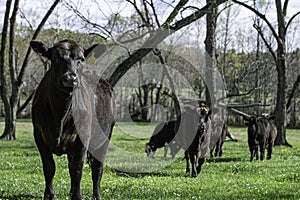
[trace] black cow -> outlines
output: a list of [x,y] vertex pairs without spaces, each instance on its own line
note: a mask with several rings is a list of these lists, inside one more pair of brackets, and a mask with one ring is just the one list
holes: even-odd
[[[237,142],[238,140],[229,132],[227,124],[223,120],[219,120],[219,121],[214,120],[212,121],[213,133],[211,138],[210,147],[210,156],[213,157],[213,156],[217,157],[221,157],[223,153],[222,147],[225,141],[227,136],[231,141],[233,141]],[[214,149],[215,151],[214,156],[213,153]]]
[[244,120],[247,121],[246,125],[248,126],[248,142],[250,153],[250,161],[252,161],[255,156],[257,161],[258,159],[258,149],[260,146],[260,160],[264,160],[264,156],[265,148],[268,147],[267,155],[267,159],[271,159],[272,149],[276,138],[275,133],[272,126],[269,121],[271,118],[269,119],[263,116],[243,116]]
[[180,149],[180,148],[176,143],[174,139],[176,132],[175,128],[176,120],[169,120],[171,121],[163,122],[159,123],[154,130],[149,142],[145,144],[145,153],[146,151],[148,157],[152,157],[153,158],[157,148],[161,148],[163,147],[165,148],[164,153],[164,159],[166,159],[168,147],[170,147],[171,153],[173,159]]
[[[93,199],[100,199],[99,189],[103,171],[103,162],[111,135],[114,123],[114,105],[113,92],[111,87],[105,80],[96,78],[89,79],[89,75],[80,75],[79,71],[81,71],[84,64],[85,58],[91,49],[85,50],[72,40],[64,40],[57,43],[49,49],[44,43],[37,41],[30,41],[31,48],[40,55],[47,58],[51,61],[51,66],[40,83],[36,91],[32,107],[32,119],[34,130],[34,136],[42,161],[45,180],[45,186],[44,199],[54,199],[53,180],[55,172],[55,163],[53,158],[53,154],[59,155],[67,154],[69,171],[71,179],[71,186],[70,193],[71,199],[81,199],[80,185],[85,154],[87,150],[90,151],[89,158],[92,170],[93,188]],[[97,80],[95,88],[91,83],[93,79]],[[97,129],[93,128],[93,123],[99,123]],[[81,98],[73,98],[76,96]]]
[[208,151],[209,147],[211,134],[212,132],[212,128],[210,116],[213,112],[207,106],[202,105],[197,108],[188,110],[180,115],[177,121],[177,125],[176,130],[178,130],[176,136],[176,140],[180,146],[185,150],[186,168],[186,176],[190,176],[190,162],[192,169],[192,177],[197,177],[201,170],[201,168],[205,160],[205,157]]

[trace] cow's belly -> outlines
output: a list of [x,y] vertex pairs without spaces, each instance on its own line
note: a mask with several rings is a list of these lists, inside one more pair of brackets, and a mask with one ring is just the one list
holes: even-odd
[[74,133],[70,134],[62,134],[62,137],[60,138],[58,138],[56,147],[54,148],[53,153],[56,153],[54,154],[59,155],[67,153],[74,148],[74,146],[80,145],[78,144],[81,142],[77,141],[78,135],[75,131]]

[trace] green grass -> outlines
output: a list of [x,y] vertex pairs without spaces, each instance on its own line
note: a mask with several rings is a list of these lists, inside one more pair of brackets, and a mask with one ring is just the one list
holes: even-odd
[[[145,135],[151,132],[155,124],[144,124],[140,125],[123,123],[119,123],[115,128],[106,162],[105,170],[102,181],[101,193],[103,199],[229,199],[300,199],[300,130],[287,130],[287,140],[292,144],[294,148],[280,147],[275,147],[272,160],[249,162],[249,154],[247,145],[246,128],[240,128],[230,127],[230,131],[241,141],[236,143],[232,142],[225,143],[223,147],[223,157],[215,159],[208,158],[203,167],[201,174],[196,178],[185,177],[185,162],[183,158],[183,152],[180,152],[174,160],[162,160],[163,148],[158,151],[154,160],[146,158],[143,147],[148,140]],[[0,199],[43,199],[44,181],[40,157],[34,142],[31,123],[25,120],[17,123],[17,141],[0,141]],[[54,180],[56,199],[69,199],[69,176],[66,156],[55,157],[57,170]],[[82,181],[82,189],[83,199],[91,199],[92,185],[89,166],[85,163]],[[0,121],[0,130],[3,130],[4,123]]]

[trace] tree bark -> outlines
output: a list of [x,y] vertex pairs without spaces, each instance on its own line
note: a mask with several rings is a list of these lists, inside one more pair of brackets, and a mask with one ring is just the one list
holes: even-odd
[[[277,97],[276,106],[275,110],[276,118],[275,122],[278,130],[278,135],[275,141],[275,145],[284,145],[291,146],[286,139],[286,133],[287,115],[286,104],[287,92],[286,90],[287,86],[286,73],[287,69],[286,62],[286,47],[285,49],[286,41],[285,43],[286,35],[285,12],[282,8],[281,4],[281,0],[275,0],[276,4],[277,14],[278,30],[278,34],[279,40],[277,40],[277,60],[276,65],[278,78],[277,89]],[[288,2],[288,0],[285,1]]]
[[216,36],[215,38],[216,32],[216,24],[217,12],[217,8],[215,0],[206,0],[207,4],[212,4],[210,12],[207,13],[206,18],[206,36],[205,40],[206,60],[205,76],[206,90],[206,97],[207,105],[212,108],[215,104],[216,100],[216,82],[215,78],[216,68],[216,58],[215,54]]
[[[0,138],[1,139],[12,140],[16,139],[16,130],[17,108],[20,97],[20,90],[22,86],[23,82],[24,75],[28,64],[29,56],[32,49],[28,47],[20,72],[18,74],[16,67],[14,63],[15,52],[15,48],[14,41],[15,35],[16,17],[18,13],[19,7],[19,0],[14,0],[14,8],[9,19],[10,12],[12,1],[8,0],[6,6],[6,8],[2,33],[1,47],[0,58],[0,76],[1,80],[0,91],[2,100],[4,104],[5,110],[5,128],[3,133]],[[32,38],[33,40],[37,37],[45,23],[53,11],[60,0],[55,0],[55,1],[50,8],[42,20],[34,34]],[[8,33],[9,33],[9,48],[8,69],[5,68],[5,60],[6,42]],[[8,81],[6,77],[8,71],[9,72],[10,80],[10,87],[8,87]],[[10,21],[10,30],[8,31],[8,25]]]
[[[2,45],[3,49],[1,49],[1,72],[0,70],[1,76],[1,96],[4,103],[5,109],[5,127],[4,132],[0,138],[0,139],[11,140],[16,139],[15,129],[16,125],[16,112],[14,115],[14,110],[16,109],[17,103],[15,106],[14,102],[17,95],[14,95],[9,98],[8,90],[9,90],[6,77],[5,76],[6,72],[5,67],[5,58],[6,40],[5,42],[8,32],[8,28],[9,16],[10,10],[12,3],[11,1],[7,1],[5,17],[4,20],[5,20],[4,24],[6,24],[3,30],[2,36],[5,40],[2,40]],[[13,64],[14,56],[14,34],[16,17],[18,9],[19,1],[20,0],[16,0],[14,6],[10,20],[9,41],[9,71],[12,84],[15,80],[14,62]],[[12,91],[17,92],[13,84],[12,85]]]

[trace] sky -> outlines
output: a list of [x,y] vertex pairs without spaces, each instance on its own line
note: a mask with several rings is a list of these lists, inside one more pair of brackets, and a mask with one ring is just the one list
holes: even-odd
[[[93,21],[103,25],[107,23],[109,17],[118,11],[123,16],[130,16],[134,11],[133,7],[129,3],[122,0],[65,0],[61,2],[69,2],[76,7],[86,16]],[[32,26],[36,27],[52,3],[52,0],[20,0],[20,14],[18,18],[19,24],[27,26],[29,21]],[[64,29],[70,29],[82,26],[81,22],[78,18],[74,18],[74,14],[67,11],[64,3],[60,3],[58,8],[54,12],[51,17],[51,19],[47,24],[48,27]],[[231,30],[239,30],[244,29],[246,33],[250,30],[254,31],[252,26],[254,17],[253,13],[243,7],[235,5],[231,14],[232,15]],[[174,6],[177,1],[171,0],[156,0],[155,3],[160,18],[165,18],[171,10],[169,4]],[[290,0],[288,11],[288,16],[290,17],[300,11],[300,0]],[[2,28],[4,14],[6,1],[4,0],[0,0],[0,28]],[[276,22],[276,13],[273,7],[274,12],[267,12],[267,17],[272,19],[271,22]],[[205,0],[189,0],[194,5],[199,5],[200,8],[205,4]],[[294,21],[300,23],[300,15]],[[183,15],[189,14],[189,11],[185,11]],[[72,18],[72,20],[62,20],[65,18]],[[25,16],[26,20],[20,17],[21,15]],[[296,27],[294,31],[299,32]],[[219,9],[220,9],[224,6],[221,5]],[[239,26],[242,22],[243,26]],[[205,21],[205,18],[200,19]]]

